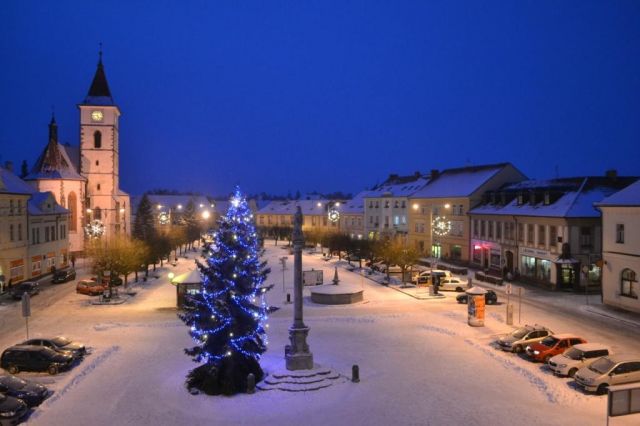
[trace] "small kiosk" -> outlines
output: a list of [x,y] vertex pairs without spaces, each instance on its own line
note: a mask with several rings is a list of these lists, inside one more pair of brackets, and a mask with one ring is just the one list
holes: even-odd
[[202,286],[202,278],[198,270],[193,270],[177,276],[171,279],[171,283],[176,286],[177,304],[178,309],[184,308],[186,300],[186,296],[200,293]]

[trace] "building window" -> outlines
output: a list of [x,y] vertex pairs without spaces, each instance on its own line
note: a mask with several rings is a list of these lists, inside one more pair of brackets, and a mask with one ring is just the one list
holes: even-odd
[[488,238],[493,239],[493,221],[489,221],[487,222],[488,228]]
[[103,219],[102,218],[101,212],[101,208],[99,207],[95,207],[93,211],[94,213],[94,219],[99,220]]
[[496,222],[496,240],[501,240],[502,236],[502,229],[503,223],[501,222]]
[[22,214],[22,209],[21,200],[17,200],[17,213],[18,215]]
[[373,208],[373,201],[370,201],[369,203],[369,207],[370,209]]
[[9,214],[11,217],[14,213],[14,207],[13,200],[9,200]]
[[402,201],[401,204],[401,208],[404,209],[406,208],[406,201]]
[[376,209],[379,208],[379,202],[377,201],[375,201],[375,207]]
[[527,244],[530,245],[534,245],[534,225],[532,224],[528,224],[527,227]]
[[539,225],[538,228],[538,245],[541,246],[546,246],[546,226],[544,225]]
[[9,227],[10,235],[10,241],[13,242],[14,240],[14,226],[12,223]]
[[22,236],[22,224],[18,224],[18,240],[21,241],[22,241],[23,237]]
[[397,208],[395,209],[399,208],[399,201],[397,200],[395,200],[394,204],[394,208]]
[[518,237],[518,242],[523,243],[524,241],[524,225],[521,223],[519,223],[517,227]]
[[45,242],[49,242],[50,238],[50,229],[47,225],[45,228]]
[[634,298],[638,298],[637,291],[637,279],[635,271],[628,269],[624,269],[621,274],[621,295]]
[[389,208],[389,201],[387,201],[389,200],[385,201],[384,208]]
[[476,237],[478,237],[478,221],[476,218],[473,222],[473,235]]
[[549,243],[553,248],[557,243],[557,227],[555,226],[550,226],[549,231]]
[[620,244],[624,244],[624,224],[616,224],[616,243]]
[[69,231],[77,231],[77,222],[78,218],[77,215],[78,213],[77,198],[74,192],[70,192],[67,198],[68,208],[70,212],[69,219]]
[[100,131],[95,131],[93,136],[94,138],[94,148],[98,149],[101,148],[101,137],[102,135]]
[[480,237],[483,238],[485,237],[486,233],[486,221],[482,220],[480,222]]
[[581,247],[586,248],[587,248],[591,247],[592,243],[592,237],[591,228],[589,227],[581,227],[580,230],[580,243]]
[[399,225],[400,223],[400,218],[397,214],[395,217],[394,215],[394,225]]
[[95,165],[98,166],[99,166],[99,160],[96,160]]

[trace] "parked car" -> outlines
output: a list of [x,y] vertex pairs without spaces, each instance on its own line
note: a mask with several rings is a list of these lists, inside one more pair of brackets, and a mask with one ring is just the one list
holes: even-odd
[[37,406],[45,399],[49,396],[49,391],[45,386],[24,380],[12,375],[0,376],[0,393],[9,396],[23,400],[29,407]]
[[76,293],[83,294],[93,296],[100,295],[104,293],[108,289],[108,285],[103,283],[88,279],[78,281],[76,288]]
[[26,345],[43,346],[48,347],[56,351],[70,354],[77,358],[84,356],[86,353],[85,345],[70,340],[63,336],[57,336],[52,338],[34,338],[21,343],[21,345]]
[[596,343],[585,343],[575,345],[567,350],[562,354],[552,357],[549,361],[548,365],[555,375],[573,377],[580,368],[588,366],[599,358],[610,354],[609,349],[604,345]]
[[19,284],[11,288],[11,294],[12,298],[18,300],[22,298],[22,295],[26,293],[32,296],[39,293],[39,284],[36,282],[27,281]]
[[561,354],[569,348],[577,344],[586,343],[588,342],[582,338],[572,334],[554,334],[543,339],[539,342],[533,343],[527,346],[525,351],[530,360],[540,362],[548,363],[551,358],[556,355]]
[[516,353],[523,352],[527,345],[537,342],[554,333],[551,330],[541,325],[536,324],[534,325],[526,325],[517,329],[510,333],[501,336],[497,339],[497,343],[500,349]]
[[464,291],[467,287],[467,281],[456,277],[441,277],[439,283],[439,290],[448,291],[453,291],[460,292]]
[[64,283],[76,279],[76,272],[74,268],[68,268],[63,270],[57,270],[53,275],[51,282],[53,284]]
[[0,359],[0,366],[6,370],[11,374],[17,374],[20,370],[35,371],[47,371],[49,374],[54,375],[63,370],[69,369],[73,362],[74,358],[70,355],[57,352],[47,347],[26,345],[17,345],[9,348],[4,351]]
[[451,272],[447,270],[439,270],[435,269],[433,270],[426,270],[418,273],[413,276],[411,281],[416,284],[426,284],[430,283],[431,274],[433,273],[433,276],[437,276],[441,278],[452,278]]
[[621,355],[609,355],[598,359],[588,366],[582,368],[577,371],[574,377],[577,384],[583,387],[587,391],[596,392],[603,394],[607,392],[609,386],[631,383],[640,382],[640,356],[620,354]]
[[[497,303],[498,299],[497,295],[494,291],[490,290],[486,290],[488,291],[485,294],[485,302],[487,305],[491,305]],[[459,294],[456,298],[457,302],[463,304],[467,304],[468,302],[468,295],[465,293],[461,294]]]
[[21,419],[27,414],[28,410],[27,404],[21,400],[13,397],[0,394],[0,425],[12,425],[20,423]]

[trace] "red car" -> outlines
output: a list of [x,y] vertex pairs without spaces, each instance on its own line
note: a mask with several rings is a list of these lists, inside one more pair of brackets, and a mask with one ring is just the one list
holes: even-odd
[[541,341],[527,346],[526,353],[532,361],[543,362],[547,363],[553,356],[564,353],[562,352],[576,344],[584,343],[588,342],[580,337],[570,334],[555,334],[545,338]]
[[108,284],[104,283],[100,283],[93,280],[84,279],[79,281],[76,286],[76,293],[94,296],[103,294],[108,288]]

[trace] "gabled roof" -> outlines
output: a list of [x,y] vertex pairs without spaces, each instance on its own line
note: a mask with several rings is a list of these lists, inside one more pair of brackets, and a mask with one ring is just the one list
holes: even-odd
[[77,170],[77,165],[72,162],[69,157],[65,148],[57,142],[57,125],[53,116],[49,126],[49,141],[44,150],[34,165],[31,171],[25,178],[27,180],[53,179],[87,180],[79,174]]
[[618,206],[640,206],[640,180],[639,180],[624,189],[615,193],[604,199],[600,202],[595,205],[599,206],[607,207]]
[[[496,192],[516,193],[526,191],[535,190],[540,193],[533,206],[529,201],[519,205],[516,197],[505,205],[495,204],[487,202],[471,210],[468,214],[479,214],[513,216],[553,217],[577,218],[600,217],[600,213],[594,205],[637,179],[633,177],[618,177],[614,180],[603,177],[581,177],[577,178],[563,178],[547,180],[530,180],[504,186]],[[554,200],[545,206],[542,191],[556,192]]]
[[509,163],[500,163],[496,164],[447,169],[432,177],[430,182],[422,189],[412,194],[411,198],[447,198],[466,197],[471,195],[494,176],[507,167],[514,167]]
[[111,106],[115,104],[108,85],[106,76],[101,56],[97,68],[97,69],[87,95],[83,102],[84,105]]

